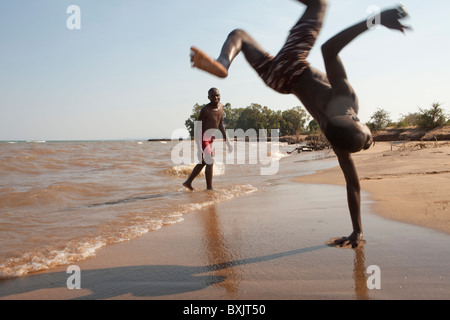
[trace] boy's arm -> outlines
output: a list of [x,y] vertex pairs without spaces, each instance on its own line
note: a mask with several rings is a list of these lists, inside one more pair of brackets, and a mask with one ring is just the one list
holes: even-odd
[[350,245],[355,248],[362,239],[362,228],[360,206],[360,185],[357,171],[350,153],[338,150],[334,150],[338,158],[339,164],[343,172],[346,182],[348,204],[353,228],[353,231],[351,235],[335,241],[336,244],[340,246]]
[[226,142],[228,149],[230,153],[232,152],[233,148],[228,138],[223,122],[223,117],[220,121],[219,125],[219,129]]
[[[340,88],[346,91],[348,86],[346,79],[347,79],[347,75],[345,69],[339,56],[340,51],[352,41],[361,34],[369,30],[369,25],[367,20],[358,23],[342,31],[330,39],[324,44],[322,46],[322,52],[324,59],[327,75],[330,82],[333,88]],[[412,29],[398,21],[408,16],[408,14],[403,6],[401,5],[393,9],[387,10],[380,13],[380,23],[386,27],[391,29],[400,31],[404,33],[406,29]]]

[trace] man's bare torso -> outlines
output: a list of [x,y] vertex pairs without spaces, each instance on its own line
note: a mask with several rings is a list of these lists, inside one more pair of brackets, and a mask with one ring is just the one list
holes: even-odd
[[202,131],[205,131],[211,129],[219,129],[219,126],[221,122],[223,115],[223,106],[220,102],[216,105],[212,105],[214,104],[210,103],[208,104],[202,108],[199,119],[197,120],[202,121]]

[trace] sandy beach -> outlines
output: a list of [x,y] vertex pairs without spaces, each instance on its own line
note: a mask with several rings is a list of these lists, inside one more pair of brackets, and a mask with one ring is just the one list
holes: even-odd
[[[450,145],[445,143],[421,145],[417,143],[393,144],[384,142],[354,156],[358,168],[363,191],[362,198],[362,214],[365,244],[356,249],[343,249],[326,246],[328,239],[348,235],[351,231],[343,177],[338,167],[327,169],[308,176],[279,180],[275,178],[270,190],[244,196],[185,215],[184,221],[144,235],[131,241],[107,246],[99,251],[95,257],[75,264],[80,268],[81,289],[68,290],[67,285],[67,266],[0,282],[0,299],[138,299],[161,300],[305,300],[412,299],[450,299],[450,215],[448,210],[450,183]],[[374,280],[381,287],[375,288],[368,285],[371,275],[380,276]]]
[[[375,146],[364,152],[358,153],[354,157],[361,183],[361,188],[371,194],[371,199],[375,201],[374,206],[375,212],[390,219],[410,223],[435,229],[450,234],[450,197],[449,193],[450,187],[450,142],[401,142],[397,143],[383,142],[378,142]],[[335,167],[315,174],[295,179],[299,182],[310,183],[321,183],[341,185],[346,184],[339,168]]]

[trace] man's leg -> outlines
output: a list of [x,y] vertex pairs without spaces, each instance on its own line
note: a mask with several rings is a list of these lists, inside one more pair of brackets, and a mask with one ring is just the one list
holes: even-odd
[[[223,65],[228,70],[235,57],[242,51],[244,54],[247,61],[252,65],[267,56],[267,52],[247,33],[239,29],[235,29],[228,37],[223,47],[220,55],[217,61]],[[303,22],[307,20],[312,20],[320,22],[317,27],[317,35],[320,30],[326,8],[326,0],[298,0],[303,3],[308,6],[307,7],[304,13],[293,29],[296,27],[302,27]],[[291,41],[294,39],[288,39],[286,46]],[[317,39],[314,36],[314,41]],[[311,48],[313,44],[311,43]]]
[[[229,68],[232,62],[241,51],[244,53],[246,59],[252,66],[264,59],[269,57],[269,54],[246,32],[240,29],[236,29],[229,34],[223,46],[220,54],[217,60],[213,59],[200,50],[194,47],[191,48],[191,61],[193,66],[223,78],[227,77]],[[326,6],[326,0],[298,0],[308,6],[300,21],[296,25],[305,19],[319,20],[322,22]]]
[[205,176],[206,180],[207,190],[213,190],[212,184],[213,174],[213,165],[206,165],[205,172]]
[[183,184],[183,186],[194,192],[194,188],[192,187],[192,183],[195,178],[199,175],[205,165],[205,163],[201,163],[196,165],[188,178]]
[[318,2],[315,0],[297,0],[308,6],[309,5],[315,2]]
[[236,29],[229,34],[223,46],[218,59],[214,60],[202,51],[194,47],[191,47],[191,58],[192,66],[200,69],[222,78],[228,77],[228,70],[235,57],[242,51],[249,63],[256,62],[263,58],[266,53],[254,39],[249,34],[242,30]]
[[327,6],[327,0],[298,0],[301,2],[307,6],[307,7],[299,22],[303,20],[303,21],[307,19],[312,19],[316,20],[323,21],[324,14]]
[[237,55],[242,51],[245,56],[247,61],[251,64],[260,60],[266,55],[266,51],[246,32],[240,29],[234,29],[229,35],[223,46],[219,58],[216,60],[220,63],[228,70],[232,62]]
[[[277,66],[278,71],[284,78],[287,74],[288,70],[293,68],[293,65],[298,65],[298,72],[301,72],[308,64],[306,59],[315,43],[322,27],[327,5],[327,0],[310,0],[308,1],[300,1],[308,5],[307,6],[306,10],[297,22],[291,29],[288,37],[282,49],[278,53],[274,59],[274,63],[282,65],[281,67]],[[288,69],[284,72],[284,68]]]

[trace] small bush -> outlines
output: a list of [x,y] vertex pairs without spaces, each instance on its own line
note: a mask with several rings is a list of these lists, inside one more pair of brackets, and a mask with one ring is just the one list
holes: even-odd
[[417,112],[415,113],[410,113],[406,115],[401,115],[400,119],[399,120],[396,124],[395,126],[398,128],[403,128],[412,126],[416,126],[418,125],[419,113]]
[[389,114],[386,110],[379,108],[372,116],[370,120],[371,121],[367,123],[367,126],[373,131],[377,131],[383,129],[384,129],[392,122],[390,118]]
[[441,107],[441,103],[433,103],[432,108],[425,110],[419,108],[420,112],[417,121],[417,125],[425,129],[433,129],[438,128],[444,126],[447,121],[447,117],[444,111]]

